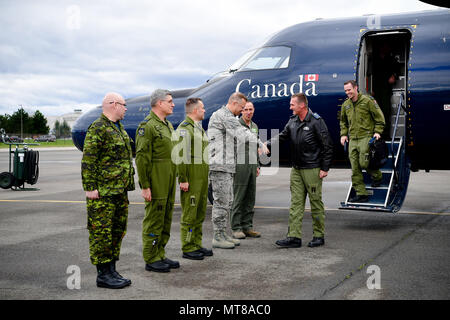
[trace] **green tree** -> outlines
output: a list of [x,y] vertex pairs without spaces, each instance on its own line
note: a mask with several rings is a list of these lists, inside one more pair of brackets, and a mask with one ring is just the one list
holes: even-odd
[[4,132],[10,132],[10,123],[9,118],[11,117],[7,114],[3,115],[5,116],[1,115],[0,116],[0,128],[2,128],[6,131]]
[[29,133],[31,132],[30,123],[31,123],[29,114],[22,108],[20,108],[14,113],[10,116],[9,120],[10,124],[10,128],[9,133],[19,134],[24,133]]
[[67,122],[64,119],[62,123],[58,120],[56,120],[55,123],[54,128],[53,130],[57,138],[70,136],[71,130],[71,129]]
[[13,134],[20,135],[23,131],[23,134],[46,134],[49,132],[49,128],[47,124],[47,120],[42,113],[38,109],[31,117],[22,107],[15,112],[11,115],[6,114],[3,116],[0,115],[0,128],[3,128],[9,135]]
[[62,122],[60,130],[61,132],[61,136],[65,137],[69,137],[71,134],[71,129],[67,122],[65,121],[67,120],[63,120],[63,124]]
[[60,120],[56,120],[54,124],[53,133],[55,134],[56,138],[59,138],[61,133],[60,134],[61,130],[61,125],[59,121]]
[[37,110],[31,119],[31,132],[29,133],[36,134],[48,134],[48,133],[50,129],[48,125],[47,124],[47,120],[42,113],[38,110]]

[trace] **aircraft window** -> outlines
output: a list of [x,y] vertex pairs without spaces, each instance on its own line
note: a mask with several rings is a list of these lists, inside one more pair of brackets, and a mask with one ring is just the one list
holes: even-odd
[[277,47],[268,47],[260,48],[238,71],[253,70],[274,69],[287,68],[289,64],[291,48],[283,46]]
[[255,54],[256,49],[254,49],[247,52],[236,61],[229,69],[229,70],[234,72],[235,71],[239,69],[251,56]]

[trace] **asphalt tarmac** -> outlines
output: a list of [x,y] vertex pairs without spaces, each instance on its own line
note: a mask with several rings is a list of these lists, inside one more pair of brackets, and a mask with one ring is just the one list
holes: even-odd
[[[339,202],[344,199],[350,182],[350,169],[332,169],[323,184],[323,198],[326,208],[326,245],[318,248],[309,248],[305,245],[312,239],[311,217],[308,210],[303,221],[303,247],[295,249],[280,249],[275,246],[275,241],[286,236],[288,224],[289,190],[289,169],[265,168],[257,181],[257,193],[254,228],[262,233],[262,238],[242,240],[240,246],[232,250],[214,249],[214,256],[201,261],[186,260],[181,257],[180,240],[180,221],[181,209],[177,195],[170,240],[166,248],[167,256],[180,262],[181,267],[166,274],[145,271],[142,256],[141,224],[144,214],[144,203],[139,190],[131,192],[127,235],[124,239],[118,269],[122,275],[132,280],[132,285],[119,291],[95,287],[96,271],[89,259],[85,196],[81,186],[80,163],[82,153],[74,149],[40,149],[40,176],[36,185],[27,187],[40,189],[26,191],[0,190],[0,300],[32,299],[55,300],[127,299],[200,300],[290,300],[298,299],[319,300],[340,299],[356,300],[363,299],[431,299],[450,299],[450,172],[442,171],[412,173],[407,198],[398,214],[339,210]],[[204,246],[211,248],[212,231],[211,218],[211,206],[208,207],[204,228]],[[3,150],[0,154],[0,171],[8,171],[8,153]]]

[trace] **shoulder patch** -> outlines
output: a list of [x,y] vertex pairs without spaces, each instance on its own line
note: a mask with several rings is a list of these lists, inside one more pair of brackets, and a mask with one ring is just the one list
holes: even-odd
[[315,113],[313,113],[313,117],[317,119],[320,119],[321,118],[319,114]]
[[376,100],[373,96],[369,95],[368,96],[372,101],[375,105],[376,108],[379,108],[379,106]]
[[145,132],[145,128],[142,127],[138,129],[138,135],[140,136],[144,136]]
[[187,127],[187,126],[192,125],[192,124],[186,121],[183,121],[180,125],[180,126]]

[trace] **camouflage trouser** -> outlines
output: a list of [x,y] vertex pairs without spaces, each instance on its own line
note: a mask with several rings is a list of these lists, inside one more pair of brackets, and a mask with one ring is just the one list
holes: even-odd
[[209,176],[212,186],[214,203],[212,209],[212,220],[213,228],[214,232],[225,231],[227,227],[227,219],[230,213],[233,200],[233,174],[231,173],[216,171],[210,171]]
[[127,192],[124,193],[93,200],[87,198],[87,228],[89,231],[89,237],[90,257],[92,264],[96,265],[110,262],[119,259],[120,251],[122,240],[126,233],[128,213],[128,204],[129,204]]
[[322,200],[322,180],[319,176],[320,168],[308,169],[298,169],[292,168],[290,178],[291,200],[291,204],[289,212],[289,229],[288,236],[291,237],[302,238],[302,224],[307,194],[310,201],[314,237],[324,237],[325,228],[324,223],[325,218],[324,207]]

